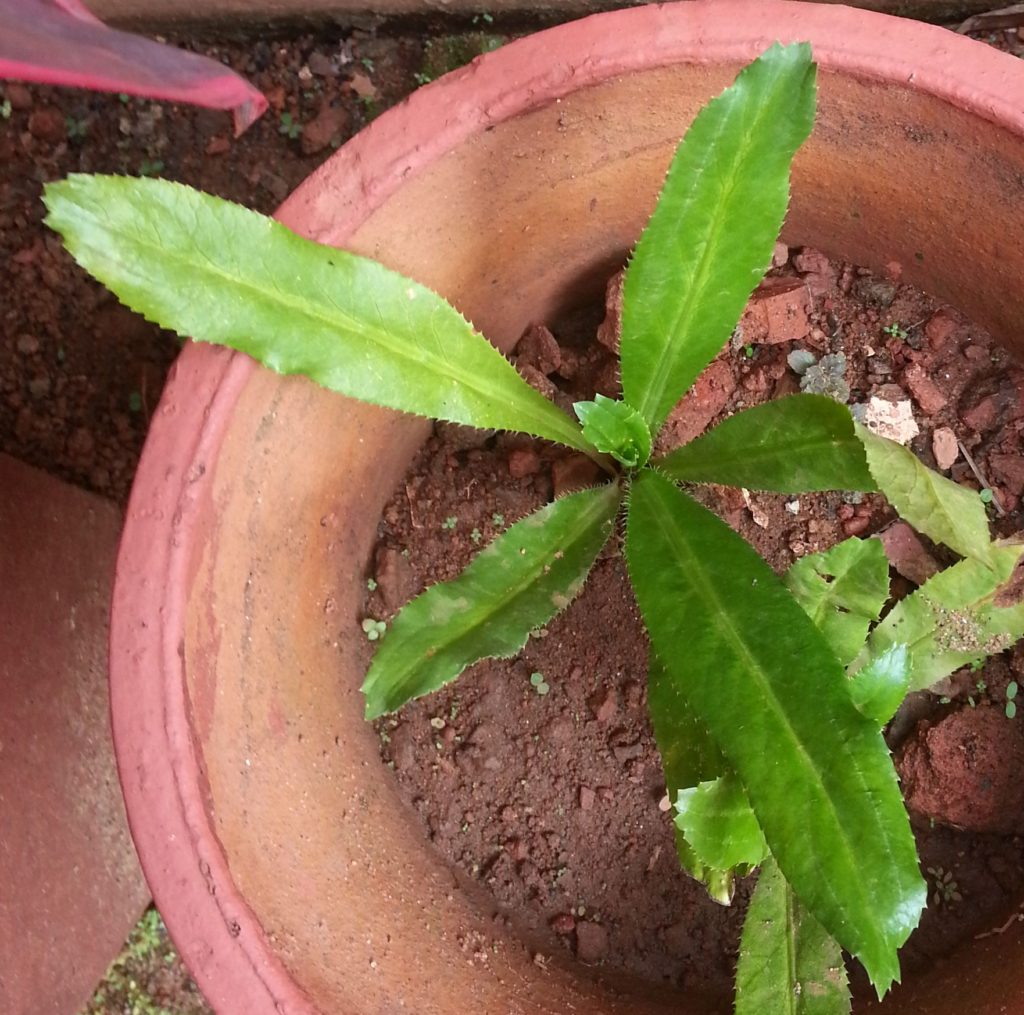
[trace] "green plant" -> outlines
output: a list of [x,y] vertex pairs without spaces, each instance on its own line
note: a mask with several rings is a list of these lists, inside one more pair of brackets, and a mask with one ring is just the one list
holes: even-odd
[[290,112],[286,111],[281,113],[278,132],[292,140],[299,138],[301,136],[303,128],[301,123],[294,118]]
[[361,628],[369,641],[377,641],[383,637],[387,629],[387,625],[385,621],[375,619],[368,617],[362,621]]
[[931,876],[933,883],[932,901],[937,905],[951,906],[953,903],[962,901],[963,897],[959,890],[958,884],[953,878],[953,873],[941,867],[929,867],[926,872]]
[[11,117],[13,110],[10,100],[5,98],[0,104],[0,119],[7,120]]
[[531,685],[535,690],[537,694],[543,696],[549,694],[550,687],[544,678],[543,674],[539,672],[533,672],[530,676],[530,681]]
[[138,170],[140,176],[147,177],[157,176],[164,171],[165,165],[163,161],[159,159],[152,160],[148,159],[143,159]]
[[1016,681],[1011,681],[1008,685],[1006,691],[1006,698],[1005,713],[1007,718],[1011,719],[1015,718],[1017,711],[1016,699],[1018,692],[1018,685]]
[[156,985],[174,975],[174,971],[166,971],[176,960],[160,915],[154,907],[145,912],[131,932],[121,952],[111,964],[104,978],[83,1010],[81,1015],[99,1015],[114,1011],[128,1012],[132,1015],[173,1015],[168,1009],[154,1001],[150,993],[157,994]]
[[909,333],[907,329],[902,328],[898,322],[894,322],[888,326],[881,329],[884,333],[901,341],[906,341]]
[[[576,422],[528,385],[509,362],[438,295],[374,262],[304,240],[270,219],[166,181],[74,176],[45,190],[48,218],[76,259],[128,303],[165,327],[247,352],[280,373],[303,373],[331,390],[390,408],[476,427],[517,431],[559,443],[591,457],[607,473],[604,483],[560,498],[511,526],[496,512],[491,521],[501,532],[456,579],[433,586],[398,613],[376,653],[364,684],[367,718],[375,718],[450,682],[477,659],[514,655],[575,597],[624,513],[626,563],[650,638],[649,703],[675,819],[680,862],[721,901],[730,901],[736,876],[760,867],[737,978],[738,1015],[787,1010],[800,988],[828,1015],[849,1010],[841,948],[858,957],[881,995],[899,975],[897,951],[917,924],[927,893],[891,759],[880,732],[908,690],[926,688],[961,666],[1006,647],[1024,631],[1024,606],[996,601],[1022,551],[1018,546],[992,542],[979,497],[926,468],[908,449],[870,433],[839,403],[845,359],[801,360],[805,375],[817,369],[825,395],[804,394],[744,410],[685,446],[651,460],[655,439],[673,406],[732,335],[740,313],[767,266],[788,205],[790,162],[814,124],[816,83],[808,45],[772,47],[699,113],[674,157],[660,198],[625,275],[620,356],[624,398],[578,402]],[[882,614],[889,597],[888,565],[879,541],[852,539],[800,560],[780,579],[750,546],[682,489],[689,483],[716,483],[787,494],[834,489],[883,492],[903,519],[963,558]],[[366,618],[362,628],[371,641],[384,634],[384,622]],[[541,673],[533,673],[531,687],[551,689]]]
[[87,136],[89,127],[88,121],[84,117],[66,116],[66,130],[69,141],[81,141]]

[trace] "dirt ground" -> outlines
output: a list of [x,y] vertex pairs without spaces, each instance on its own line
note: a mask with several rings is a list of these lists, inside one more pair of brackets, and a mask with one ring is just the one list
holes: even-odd
[[[41,184],[75,171],[158,175],[185,182],[267,212],[348,137],[420,84],[497,45],[514,32],[481,16],[452,36],[436,24],[403,35],[332,28],[310,35],[231,42],[179,40],[182,45],[224,61],[254,82],[270,99],[271,109],[244,137],[232,139],[228,115],[115,96],[0,82],[0,260],[5,267],[0,334],[0,449],[74,483],[124,503],[164,377],[178,350],[178,340],[133,316],[77,269],[42,223]],[[156,910],[148,911],[86,1011],[176,1015],[208,1011],[172,950]],[[985,41],[1022,56],[1024,46],[1017,28],[979,35]],[[628,681],[614,688],[617,708],[632,709],[640,700]],[[642,757],[622,757],[645,786],[653,771]],[[596,948],[603,948],[600,933],[586,932]],[[672,855],[658,855],[652,862],[664,866]]]

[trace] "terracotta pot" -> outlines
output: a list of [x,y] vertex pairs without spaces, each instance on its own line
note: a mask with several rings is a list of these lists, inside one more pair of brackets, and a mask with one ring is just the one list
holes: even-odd
[[[201,989],[220,1010],[232,1013],[632,1013],[725,1011],[728,1001],[670,994],[633,980],[613,980],[554,958],[542,971],[529,948],[492,920],[486,900],[442,863],[409,820],[363,713],[358,687],[369,654],[355,617],[378,515],[425,432],[424,424],[339,399],[300,379],[280,379],[239,355],[192,345],[181,356],[158,410],[134,488],[118,566],[111,650],[114,722],[122,781],[137,847],[158,904]],[[1012,58],[937,28],[844,8],[750,0],[724,0],[608,13],[510,45],[418,93],[337,153],[284,204],[279,217],[303,233],[380,258],[451,297],[486,333],[507,346],[525,325],[589,294],[634,241],[649,212],[672,150],[696,109],[773,40],[811,39],[822,70],[818,127],[796,161],[793,206],[784,236],[874,267],[898,259],[908,280],[948,300],[1011,342],[1024,336],[1022,205],[1024,197],[1024,67]],[[884,1006],[888,1012],[1014,1012],[1024,1005],[1024,939],[1017,928],[969,946],[951,963],[908,985]]]

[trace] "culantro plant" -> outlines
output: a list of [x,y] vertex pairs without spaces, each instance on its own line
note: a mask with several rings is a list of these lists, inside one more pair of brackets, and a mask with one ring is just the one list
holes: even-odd
[[[599,551],[622,524],[627,567],[651,643],[649,703],[675,819],[680,862],[722,903],[730,900],[735,876],[761,870],[742,938],[735,1006],[740,1015],[790,1011],[830,1015],[850,1010],[842,949],[860,961],[880,995],[899,977],[898,951],[918,922],[927,897],[913,838],[882,729],[908,691],[928,687],[955,669],[1008,646],[1024,632],[1024,606],[998,597],[1018,561],[1022,547],[990,541],[985,507],[977,495],[928,470],[910,451],[855,424],[846,406],[821,395],[797,395],[738,413],[686,446],[652,459],[656,438],[669,412],[731,335],[747,300],[765,272],[788,206],[791,160],[814,126],[816,83],[809,45],[773,46],[699,113],[674,156],[660,199],[625,272],[620,356],[624,399],[579,402],[575,421],[527,384],[510,363],[438,295],[375,262],[305,240],[270,219],[167,181],[79,175],[46,187],[48,219],[77,260],[128,305],[177,333],[243,350],[276,372],[305,374],[327,388],[380,406],[475,427],[520,431],[579,450],[604,467],[604,482],[556,500],[505,530],[453,581],[435,585],[405,607],[383,634],[364,684],[367,717],[373,719],[451,681],[477,659],[517,654],[530,634],[577,596]],[[776,575],[745,541],[685,492],[694,483],[728,484],[765,491],[880,490],[908,523],[963,558],[881,615],[889,599],[887,562],[878,540],[851,538]]]

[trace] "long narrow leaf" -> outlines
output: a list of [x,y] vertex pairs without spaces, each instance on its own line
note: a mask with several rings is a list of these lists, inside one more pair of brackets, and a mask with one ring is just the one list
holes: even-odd
[[[725,761],[706,729],[695,717],[664,664],[652,650],[649,656],[648,679],[648,705],[656,741],[664,770],[667,792],[674,805],[680,793],[721,775],[725,770]],[[713,868],[702,862],[678,825],[674,824],[677,852],[682,867],[692,876],[705,884],[711,897],[723,904],[731,902],[737,871]]]
[[937,574],[912,594],[900,601],[871,633],[864,648],[848,669],[855,674],[876,661],[895,645],[906,645],[910,655],[911,671],[907,690],[926,689],[965,664],[1008,648],[1024,634],[1024,602],[1003,606],[997,604],[997,592],[1009,579],[1024,549],[1019,545],[1003,546],[993,544],[988,564],[975,558],[965,559]]
[[988,561],[990,553],[989,527],[985,509],[978,495],[928,468],[907,448],[874,434],[862,425],[856,423],[856,431],[865,448],[869,468],[878,487],[904,520],[934,541],[946,545],[962,556]]
[[797,601],[819,629],[842,664],[847,665],[862,648],[872,622],[877,621],[889,594],[889,564],[881,543],[876,539],[863,540],[851,537],[826,551],[806,556],[794,563],[784,577],[784,582]]
[[482,658],[511,656],[523,648],[531,630],[548,621],[578,594],[596,557],[612,532],[621,497],[618,485],[612,484],[563,497],[512,526],[479,554],[457,579],[431,587],[399,612],[375,656],[363,686],[367,718],[373,719],[453,680],[469,665]]
[[785,493],[843,489],[869,491],[877,488],[868,470],[863,445],[854,433],[854,424],[847,408],[830,398],[816,395],[796,395],[757,406],[733,415],[701,437],[677,449],[656,464],[659,469],[678,481],[707,482]]
[[595,454],[577,424],[524,381],[509,362],[439,295],[369,259],[306,240],[271,219],[233,204],[165,180],[75,175],[46,187],[47,224],[58,232],[79,264],[110,288],[121,301],[162,326],[201,341],[215,342],[245,352],[280,374],[303,373],[330,390],[393,409],[482,428],[519,430]]
[[625,278],[621,350],[623,395],[656,432],[673,406],[730,336],[749,296],[765,273],[788,205],[790,160],[811,131],[816,101],[815,69],[807,43],[774,47],[739,73],[735,83],[700,110],[674,157],[659,202],[635,250]]
[[889,754],[877,725],[858,713],[844,684],[845,674],[816,628],[764,561],[722,522],[658,474],[647,469],[635,479],[630,496],[627,529],[627,561],[637,597],[655,651],[745,787],[772,854],[807,907],[838,941],[861,960],[880,993],[900,976],[896,952],[916,925],[925,901],[925,886],[918,870],[915,846]]
[[737,968],[735,1015],[847,1015],[851,1008],[846,972],[840,947],[797,899],[775,862],[769,859],[762,867],[743,928],[739,961]]

